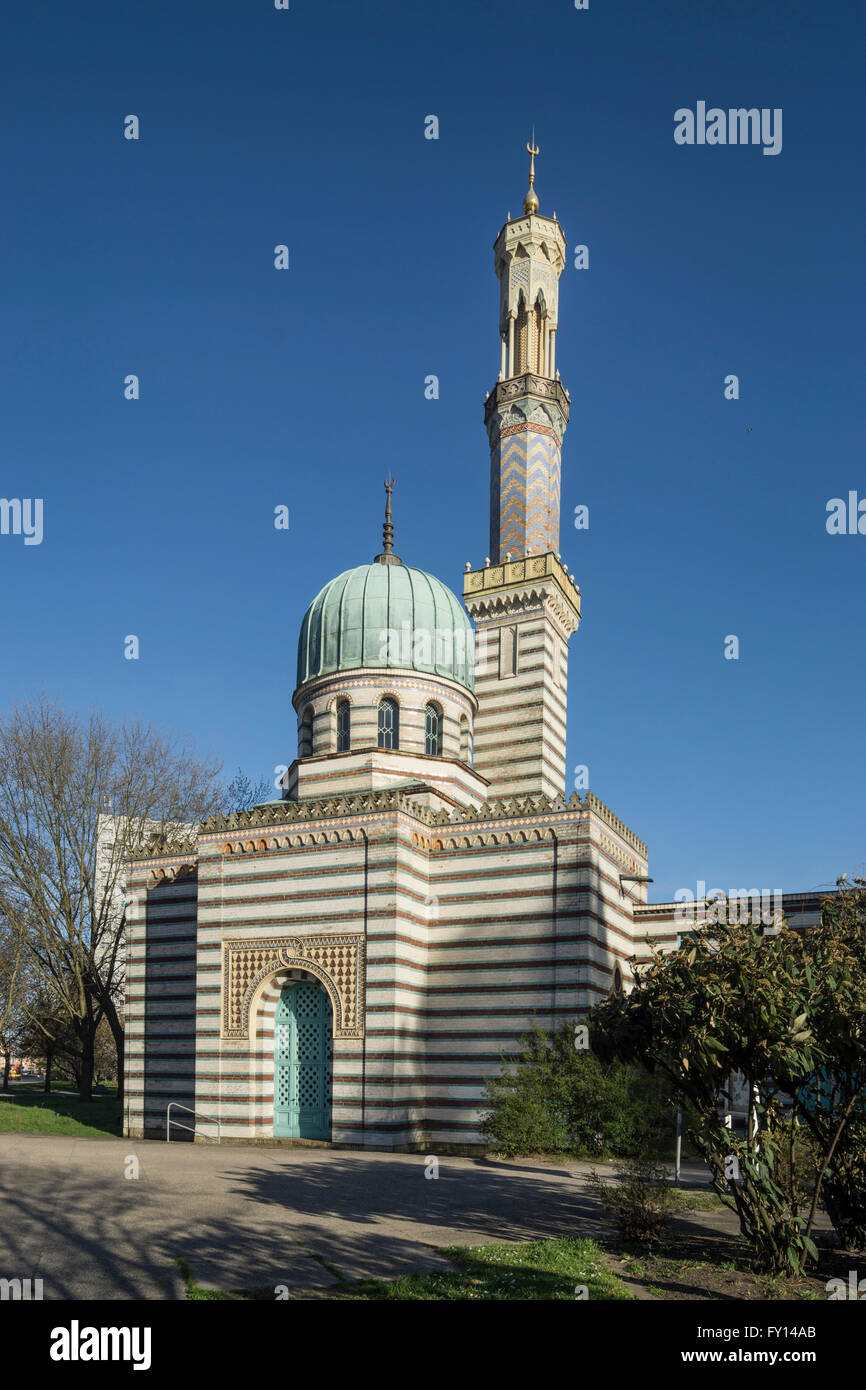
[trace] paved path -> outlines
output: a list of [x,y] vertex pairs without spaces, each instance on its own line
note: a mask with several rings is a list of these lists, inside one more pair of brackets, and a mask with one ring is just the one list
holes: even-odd
[[[2,1133],[0,1149],[0,1278],[42,1277],[45,1299],[164,1299],[184,1296],[176,1258],[185,1258],[198,1282],[210,1287],[308,1287],[335,1284],[334,1266],[346,1277],[381,1276],[445,1267],[437,1246],[597,1233],[598,1207],[584,1193],[580,1176],[589,1165],[535,1159],[507,1161],[441,1157],[438,1179],[426,1179],[424,1155],[395,1155],[339,1150],[215,1146]],[[140,1177],[127,1179],[128,1155],[138,1159]]]

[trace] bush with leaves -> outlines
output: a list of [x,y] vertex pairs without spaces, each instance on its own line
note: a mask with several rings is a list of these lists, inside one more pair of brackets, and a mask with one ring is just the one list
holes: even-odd
[[866,1120],[857,1117],[847,1125],[834,1152],[822,1185],[822,1200],[836,1230],[840,1244],[848,1250],[866,1251]]
[[518,1056],[504,1060],[502,1074],[487,1081],[486,1096],[490,1108],[481,1121],[490,1148],[506,1156],[535,1153],[564,1153],[581,1156],[613,1155],[623,1157],[659,1151],[673,1135],[674,1119],[664,1084],[640,1067],[614,1062],[604,1063],[586,1049],[575,1048],[575,1025],[567,1023],[551,1034],[537,1027],[524,1038]]
[[[627,997],[607,999],[591,1013],[592,1046],[604,1057],[640,1061],[666,1076],[691,1101],[697,1116],[694,1143],[710,1168],[717,1191],[737,1212],[742,1230],[764,1267],[776,1273],[788,1268],[798,1274],[818,1254],[811,1234],[823,1180],[844,1140],[846,1125],[857,1114],[866,1086],[866,1030],[863,1025],[866,973],[864,894],[847,905],[844,933],[831,913],[820,926],[800,933],[783,927],[771,935],[750,924],[713,924],[670,955],[656,952]],[[816,1172],[811,1194],[804,1197],[790,1161],[791,1124],[807,1124],[814,1141]],[[731,1108],[729,1077],[739,1070],[748,1087],[749,1113],[744,1136],[726,1127],[723,1113]],[[809,1098],[820,1076],[826,1080],[820,1099]]]
[[808,1016],[809,1026],[823,1054],[824,1064],[798,1093],[798,1108],[818,1150],[828,1155],[820,1193],[841,1244],[850,1249],[866,1250],[866,879],[844,876],[838,881],[836,894],[823,899],[821,924],[805,934],[809,972],[815,986]]
[[587,1191],[598,1198],[611,1216],[616,1227],[625,1240],[647,1242],[658,1239],[663,1229],[682,1204],[682,1199],[668,1179],[664,1165],[645,1159],[636,1159],[616,1166],[614,1180],[605,1180],[593,1169],[585,1181]]

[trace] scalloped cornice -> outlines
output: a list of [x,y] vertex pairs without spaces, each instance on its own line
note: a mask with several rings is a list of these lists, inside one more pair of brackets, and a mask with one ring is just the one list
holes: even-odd
[[[476,808],[466,807],[435,811],[417,804],[411,793],[403,790],[386,791],[281,803],[208,818],[200,823],[199,834],[208,836],[224,832],[265,830],[270,827],[295,825],[352,816],[399,811],[426,825],[433,827],[562,814],[591,811],[640,854],[646,857],[646,845],[590,790],[583,799],[574,791],[567,800],[561,795],[551,798],[543,794],[497,798],[483,803]],[[168,855],[196,857],[198,836],[191,836],[182,841],[177,837],[170,848],[151,842],[128,858],[135,862],[164,858]],[[318,844],[346,838],[333,829],[326,834],[320,831],[304,839]],[[274,847],[250,841],[238,849]]]

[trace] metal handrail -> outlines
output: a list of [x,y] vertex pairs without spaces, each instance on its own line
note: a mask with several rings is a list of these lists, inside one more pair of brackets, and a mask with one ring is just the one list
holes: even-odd
[[166,1142],[170,1142],[170,1128],[171,1124],[195,1133],[195,1127],[182,1124],[182,1122],[170,1119],[170,1112],[172,1108],[179,1108],[197,1117],[217,1125],[217,1143],[221,1143],[221,1123],[218,1118],[209,1116],[176,1102],[172,1102],[167,1105],[166,1116]]

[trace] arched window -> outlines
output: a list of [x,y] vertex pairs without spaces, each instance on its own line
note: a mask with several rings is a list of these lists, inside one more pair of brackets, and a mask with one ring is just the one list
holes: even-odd
[[350,747],[350,702],[346,699],[342,699],[337,702],[336,709],[337,743],[337,753],[349,751]]
[[459,731],[460,753],[460,759],[465,763],[470,762],[470,745],[469,722],[466,714],[461,714],[460,719]]
[[396,700],[390,697],[386,697],[380,701],[378,708],[378,748],[383,749],[397,749],[399,745],[399,708]]
[[312,706],[307,706],[302,715],[299,733],[299,757],[303,758],[312,756],[313,746],[313,711]]
[[543,348],[544,342],[544,310],[540,297],[534,307],[532,330],[533,334],[532,351],[533,370],[537,371],[540,375],[546,375],[545,369]]
[[425,709],[425,754],[432,756],[442,756],[443,736],[443,715],[441,707],[436,702],[429,702]]
[[622,997],[624,993],[623,978],[621,969],[618,963],[614,967],[611,994],[615,997]]
[[525,299],[521,290],[515,328],[515,350],[516,358],[514,375],[524,374],[528,369],[529,329],[529,318]]

